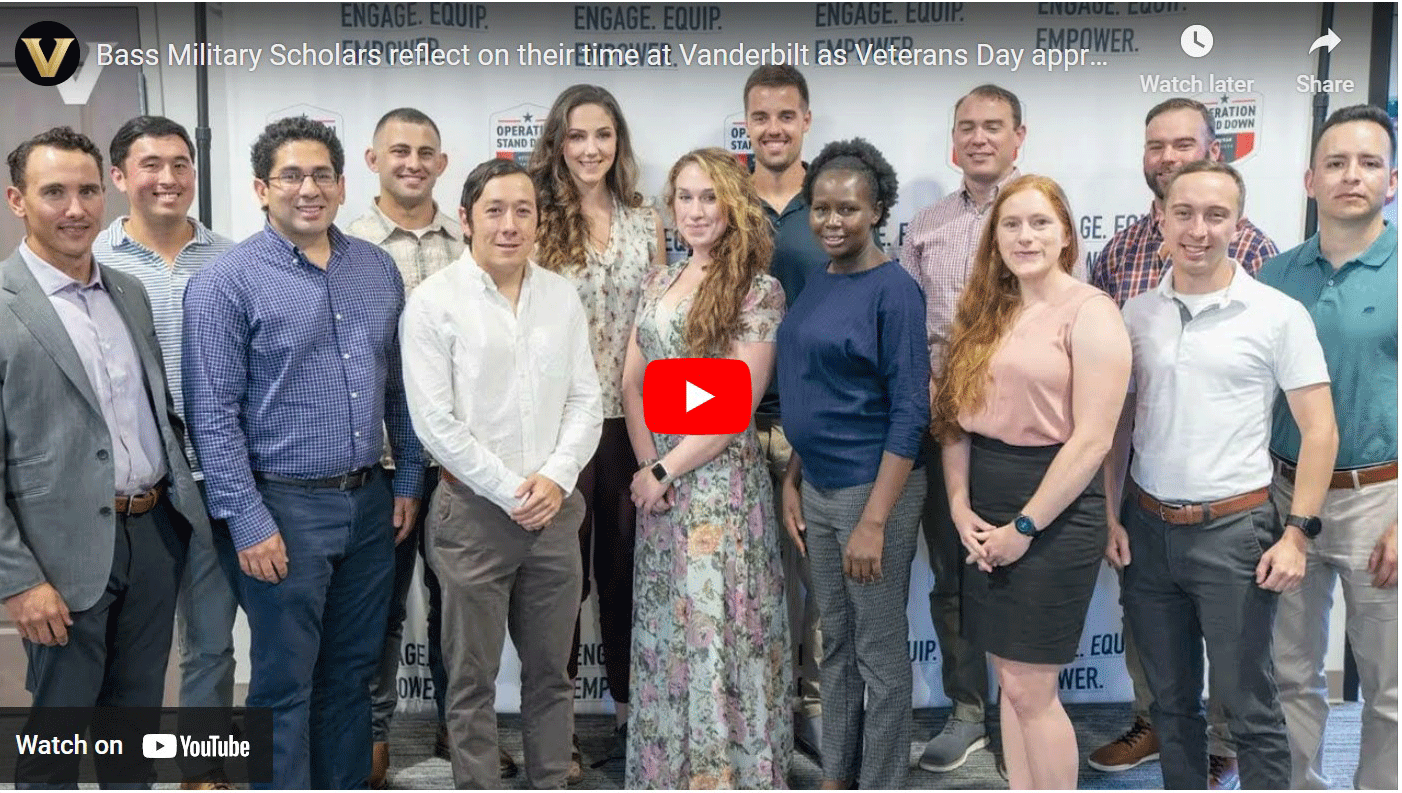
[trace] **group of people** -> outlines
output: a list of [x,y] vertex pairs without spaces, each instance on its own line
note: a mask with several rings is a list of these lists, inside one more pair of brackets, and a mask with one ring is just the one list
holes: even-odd
[[[172,631],[179,638],[183,709],[232,705],[232,621],[241,605],[251,627],[249,705],[273,714],[273,788],[384,787],[406,596],[422,553],[441,754],[459,787],[495,787],[518,766],[497,744],[495,681],[507,631],[520,655],[524,777],[531,787],[559,787],[584,778],[572,720],[581,602],[592,580],[628,788],[784,788],[794,745],[820,759],[824,789],[903,787],[913,738],[906,607],[918,533],[923,531],[936,580],[930,603],[952,712],[918,764],[949,772],[994,738],[1012,788],[1075,788],[1077,737],[1057,695],[1057,671],[1075,657],[1102,557],[1122,572],[1127,665],[1136,688],[1136,725],[1089,760],[1109,772],[1160,757],[1166,788],[1235,785],[1266,788],[1322,786],[1327,615],[1340,576],[1366,703],[1357,786],[1396,788],[1396,229],[1381,214],[1396,188],[1395,131],[1384,111],[1362,105],[1335,112],[1314,144],[1304,186],[1319,207],[1320,233],[1283,254],[1244,218],[1245,184],[1221,158],[1210,111],[1189,98],[1161,102],[1146,117],[1143,169],[1154,203],[1084,271],[1069,201],[1055,181],[1014,167],[1026,133],[1019,98],[999,85],[980,85],[955,103],[952,140],[962,184],[916,216],[895,260],[880,237],[899,192],[895,168],[867,139],[838,140],[801,159],[812,117],[806,79],[790,66],[760,66],[742,89],[752,167],[719,148],[691,150],[669,169],[662,203],[688,256],[668,263],[662,215],[643,200],[629,126],[608,89],[577,84],[555,99],[528,165],[493,158],[470,170],[455,218],[432,200],[448,161],[437,124],[412,107],[385,113],[364,156],[380,192],[344,233],[333,223],[346,193],[344,147],[329,127],[302,117],[270,123],[252,147],[253,187],[268,222],[237,245],[187,217],[194,192],[193,145],[178,123],[144,115],[125,124],[111,143],[111,178],[132,209],[103,230],[103,153],[65,127],[34,136],[10,154],[7,199],[27,237],[0,268],[0,415],[6,506],[0,513],[0,597],[24,639],[35,706],[160,705]],[[751,371],[753,424],[733,436],[651,433],[644,420],[644,368],[655,359],[737,358]],[[25,756],[16,772],[22,784],[71,782],[77,759]],[[182,757],[183,788],[228,787],[218,762]],[[1204,652],[1210,664],[1210,719],[1202,707]]]

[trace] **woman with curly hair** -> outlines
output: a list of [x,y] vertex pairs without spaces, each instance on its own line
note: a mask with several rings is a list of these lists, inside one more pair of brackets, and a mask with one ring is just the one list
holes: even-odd
[[1058,698],[1058,672],[1075,657],[1106,543],[1107,523],[1100,467],[1110,447],[1129,380],[1131,355],[1127,332],[1112,298],[1070,275],[1079,251],[1070,209],[1060,186],[1046,177],[1028,174],[1005,186],[994,202],[972,266],[972,275],[959,303],[945,369],[933,399],[933,432],[942,440],[945,481],[953,520],[970,562],[979,568],[964,578],[964,636],[990,654],[999,684],[1002,739],[1011,788],[1067,789],[1076,787],[1078,758],[1075,734]]
[[[638,170],[627,124],[613,95],[603,87],[580,84],[565,89],[554,101],[528,167],[541,199],[535,261],[544,268],[562,274],[575,284],[589,322],[591,347],[602,390],[605,419],[597,452],[580,474],[577,486],[585,498],[586,512],[579,538],[585,577],[582,599],[589,594],[590,545],[605,666],[621,741],[625,735],[628,712],[634,542],[636,515],[628,489],[637,466],[623,417],[621,387],[626,350],[643,281],[649,270],[667,261],[660,217],[637,193]],[[577,619],[569,669],[572,680],[578,673],[579,627]],[[583,780],[577,741],[569,781]]]
[[767,468],[752,424],[738,434],[686,436],[651,432],[643,420],[643,372],[650,360],[690,357],[731,358],[744,362],[750,371],[751,415],[766,388],[774,362],[774,339],[786,305],[783,290],[767,272],[772,250],[771,231],[748,175],[731,154],[713,147],[686,153],[671,169],[664,195],[690,256],[647,277],[624,370],[623,407],[634,452],[642,463],[631,484],[639,516],[635,566],[632,665],[634,680],[625,781],[627,788],[783,788],[792,741],[791,670],[782,567]]
[[907,644],[906,606],[920,514],[926,490],[925,476],[910,473],[922,465],[919,449],[929,421],[929,360],[924,342],[925,303],[916,281],[881,249],[877,236],[897,198],[897,176],[882,154],[867,141],[857,138],[828,144],[810,165],[803,186],[803,198],[810,207],[810,226],[830,260],[826,268],[813,273],[780,327],[778,376],[785,399],[785,427],[793,452],[782,487],[784,525],[798,548],[808,553],[822,624],[823,789],[902,789],[909,764],[912,680]]

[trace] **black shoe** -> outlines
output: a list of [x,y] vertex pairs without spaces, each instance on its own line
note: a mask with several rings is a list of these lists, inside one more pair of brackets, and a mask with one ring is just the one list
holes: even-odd
[[628,731],[626,722],[614,729],[613,740],[607,754],[602,758],[591,764],[591,768],[597,769],[615,760],[626,760],[627,750],[627,739]]
[[447,729],[445,724],[439,724],[436,733],[436,738],[433,752],[434,756],[444,760],[450,760]]

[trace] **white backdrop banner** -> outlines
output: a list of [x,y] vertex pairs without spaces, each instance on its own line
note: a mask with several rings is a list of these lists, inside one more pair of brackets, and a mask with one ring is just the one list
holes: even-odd
[[[214,155],[229,157],[239,184],[253,140],[267,121],[302,113],[334,126],[346,147],[348,194],[342,223],[363,212],[378,186],[359,158],[380,115],[396,106],[413,106],[429,114],[439,125],[451,164],[437,191],[440,205],[455,207],[465,173],[485,157],[527,157],[556,93],[575,82],[601,83],[618,97],[633,134],[646,192],[655,197],[672,162],[691,147],[718,145],[746,156],[741,90],[747,75],[760,62],[793,62],[809,80],[813,121],[804,152],[811,159],[826,141],[862,135],[883,150],[900,176],[900,198],[885,232],[888,248],[897,251],[913,214],[957,187],[949,136],[954,101],[978,83],[996,82],[1022,97],[1027,136],[1018,167],[1058,179],[1071,201],[1087,262],[1117,232],[1149,210],[1151,198],[1140,169],[1145,111],[1168,96],[1195,95],[1214,109],[1226,157],[1239,165],[1248,186],[1247,216],[1285,249],[1302,239],[1311,95],[1300,91],[1297,77],[1314,73],[1308,46],[1318,33],[1320,6],[1308,5],[1137,3],[940,3],[632,4],[619,5],[422,3],[225,5],[220,57],[242,61],[221,69],[229,127]],[[1061,674],[1062,696],[1072,702],[1128,701],[1132,694],[1124,668],[1117,576],[1103,570],[1076,661]],[[930,570],[922,542],[912,575],[909,609],[916,706],[944,704],[938,650],[929,614]],[[432,707],[421,607],[415,606],[405,636],[401,690],[406,710]],[[586,610],[584,659],[576,692],[580,712],[610,710],[592,609]],[[1207,25],[1216,42],[1207,58],[1189,58],[1180,47],[1180,35],[1188,24]],[[499,682],[499,708],[512,711],[518,702],[517,665],[509,647]],[[245,208],[236,203],[229,235],[241,239],[263,225],[250,190]]]

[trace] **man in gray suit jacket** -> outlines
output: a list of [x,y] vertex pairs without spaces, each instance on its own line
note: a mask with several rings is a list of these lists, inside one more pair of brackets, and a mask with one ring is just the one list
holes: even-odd
[[[70,735],[84,726],[65,723],[62,709],[101,706],[147,708],[116,717],[126,734],[150,726],[162,699],[179,578],[192,532],[209,533],[207,517],[183,450],[183,428],[167,389],[148,298],[137,279],[99,266],[90,251],[101,224],[104,202],[101,152],[87,137],[61,126],[27,140],[7,157],[12,185],[4,191],[9,209],[25,223],[26,239],[0,267],[0,469],[5,504],[0,511],[0,598],[23,639],[29,662],[27,682],[34,704],[27,732]],[[15,777],[20,785],[73,784],[79,757],[21,755]],[[148,760],[131,761],[132,743],[125,762],[97,755],[98,776],[108,782],[150,782],[153,768]]]

